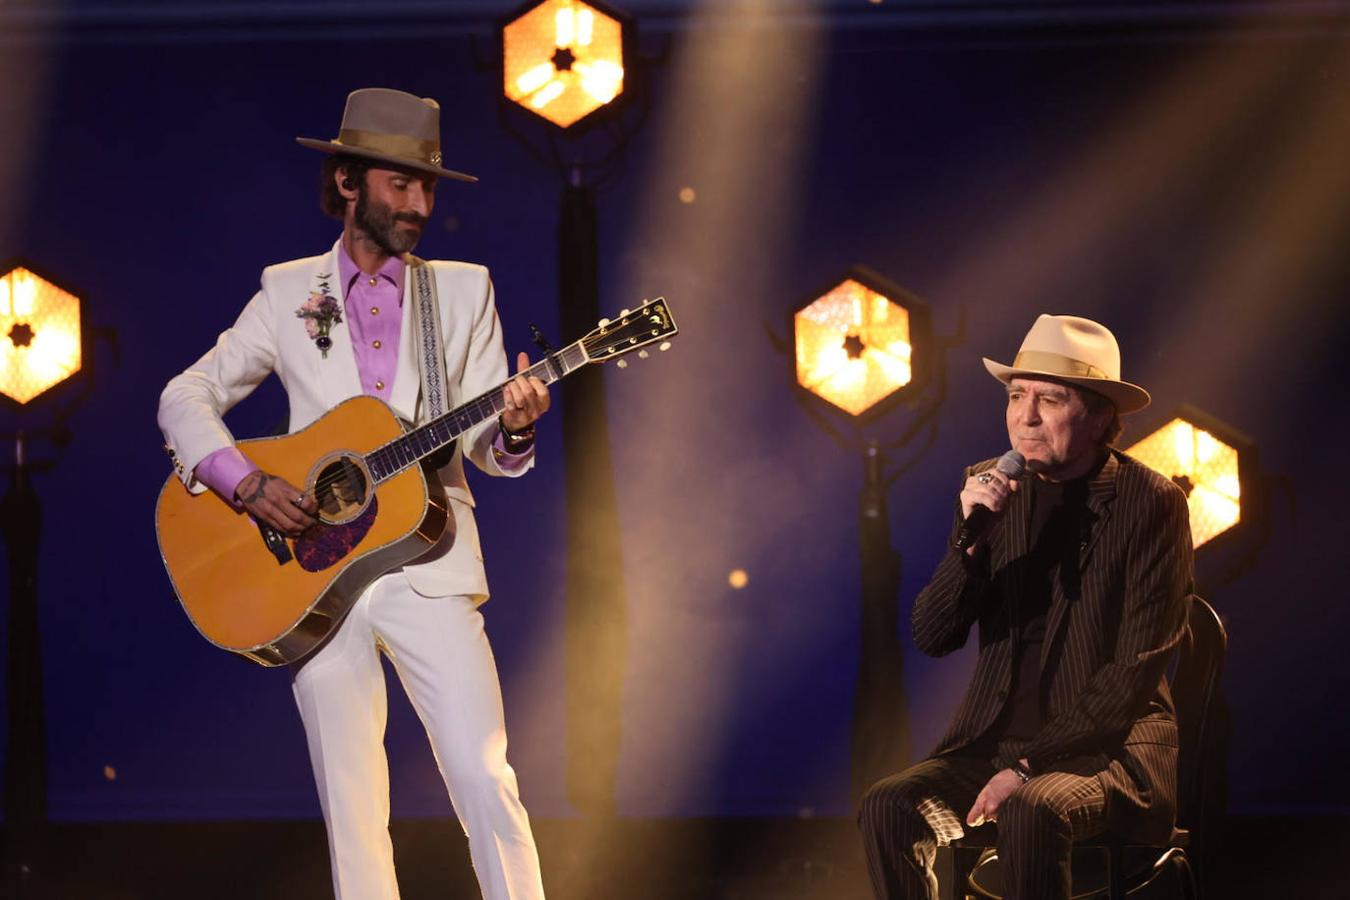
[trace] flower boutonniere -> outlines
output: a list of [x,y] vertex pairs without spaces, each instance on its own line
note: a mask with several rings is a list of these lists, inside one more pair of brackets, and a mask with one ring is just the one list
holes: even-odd
[[309,299],[296,310],[297,317],[303,319],[309,336],[320,350],[325,360],[332,343],[329,333],[332,326],[342,322],[341,310],[337,299],[329,293],[328,275],[320,275],[319,291],[311,291]]

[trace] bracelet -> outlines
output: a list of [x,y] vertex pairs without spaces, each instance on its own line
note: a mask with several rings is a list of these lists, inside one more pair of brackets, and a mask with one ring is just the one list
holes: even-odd
[[1017,775],[1023,784],[1027,783],[1034,777],[1032,772],[1028,766],[1024,764],[1019,760],[1014,760],[1010,766],[1011,770]]

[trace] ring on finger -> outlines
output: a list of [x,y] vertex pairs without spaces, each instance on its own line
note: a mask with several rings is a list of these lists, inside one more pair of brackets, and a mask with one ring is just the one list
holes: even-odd
[[994,480],[993,474],[989,472],[983,472],[977,476],[977,481],[982,484],[988,484]]

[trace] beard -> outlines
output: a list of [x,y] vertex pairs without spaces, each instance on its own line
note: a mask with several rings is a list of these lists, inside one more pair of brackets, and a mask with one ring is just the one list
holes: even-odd
[[[354,215],[354,223],[374,243],[389,256],[399,256],[412,250],[418,241],[427,221],[425,217],[409,212],[395,214],[390,207],[378,201],[369,201],[365,189],[358,192]],[[416,230],[402,229],[397,226],[400,221],[416,225]]]

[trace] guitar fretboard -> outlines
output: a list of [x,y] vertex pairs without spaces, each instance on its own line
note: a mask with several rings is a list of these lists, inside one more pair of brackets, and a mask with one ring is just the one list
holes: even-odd
[[[382,482],[448,445],[461,435],[480,423],[501,414],[506,408],[503,384],[469,401],[366,455],[365,460],[375,482]],[[546,384],[551,384],[586,365],[588,358],[580,340],[533,365],[522,374],[537,377]]]

